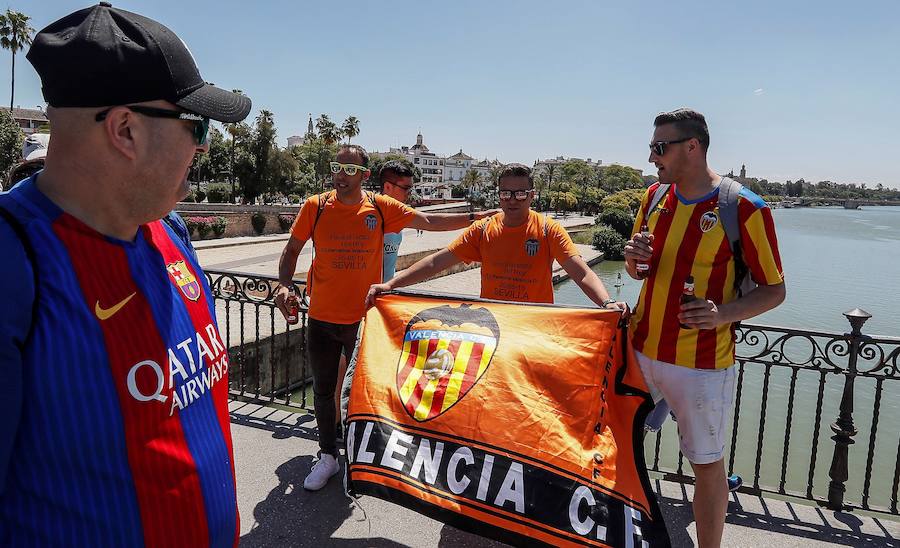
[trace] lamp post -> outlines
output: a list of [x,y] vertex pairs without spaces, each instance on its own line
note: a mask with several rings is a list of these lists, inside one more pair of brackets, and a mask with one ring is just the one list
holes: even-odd
[[831,439],[836,443],[829,473],[828,508],[838,511],[844,508],[843,499],[846,489],[845,484],[849,476],[849,464],[848,460],[849,446],[856,442],[852,438],[858,433],[853,421],[854,385],[857,370],[857,364],[860,348],[869,337],[862,334],[861,329],[864,324],[871,316],[868,312],[857,308],[843,314],[851,324],[851,332],[845,335],[848,339],[848,369],[839,409],[839,416],[831,428],[835,435]]

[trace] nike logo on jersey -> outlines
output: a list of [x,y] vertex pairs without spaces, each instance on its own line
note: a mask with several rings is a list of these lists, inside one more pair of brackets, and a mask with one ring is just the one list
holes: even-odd
[[94,312],[98,319],[102,321],[110,318],[126,305],[136,294],[135,292],[110,308],[102,308],[99,301],[96,301]]

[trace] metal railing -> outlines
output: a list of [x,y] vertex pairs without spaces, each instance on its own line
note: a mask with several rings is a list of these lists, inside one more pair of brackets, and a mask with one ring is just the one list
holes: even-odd
[[[815,501],[832,509],[860,509],[897,515],[900,477],[900,338],[870,337],[860,330],[869,316],[858,309],[845,314],[852,327],[849,333],[816,332],[782,327],[744,324],[737,329],[737,384],[726,458],[727,468],[745,477],[744,492],[773,493]],[[306,308],[301,308],[301,321],[293,326],[287,324],[273,302],[276,277],[207,270],[206,275],[213,292],[220,330],[229,351],[231,397],[307,410],[312,406],[310,371],[306,363]],[[644,443],[647,467],[674,481],[691,482],[690,467],[678,450],[677,431],[671,420],[659,433],[649,435]]]
[[[856,309],[845,314],[852,327],[847,334],[819,332],[772,326],[744,325],[737,330],[737,385],[726,461],[727,469],[744,476],[744,492],[773,493],[810,500],[834,510],[860,509],[898,515],[898,485],[900,481],[900,403],[895,396],[900,395],[900,338],[872,337],[860,332],[869,315]],[[677,451],[677,430],[670,425],[644,440],[648,467],[674,481],[692,482],[683,455]],[[834,435],[827,438],[828,427]]]
[[[310,373],[306,361],[306,342],[307,308],[302,305],[300,311],[300,321],[294,325],[288,324],[274,303],[274,292],[278,281],[276,277],[209,270],[205,274],[213,294],[220,333],[229,352],[229,386],[232,397],[267,404],[276,404],[310,411],[312,406]],[[303,284],[295,284],[298,295],[302,294],[305,288]]]

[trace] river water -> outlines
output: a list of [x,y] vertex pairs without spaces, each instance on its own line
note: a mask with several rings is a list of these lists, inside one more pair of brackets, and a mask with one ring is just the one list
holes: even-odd
[[[784,304],[748,322],[752,323],[840,333],[849,332],[849,325],[841,313],[859,307],[872,315],[862,330],[871,336],[900,337],[900,217],[900,207],[865,207],[857,211],[840,208],[802,208],[773,210],[788,293]],[[770,488],[780,485],[786,433],[790,427],[785,484],[787,490],[804,493],[814,456],[814,495],[827,496],[828,471],[833,451],[830,426],[837,416],[844,376],[821,373],[809,367],[797,369],[790,419],[787,412],[792,386],[792,368],[772,367],[767,384],[762,366],[747,366],[744,377],[735,455],[734,469],[752,482],[756,472],[759,431],[763,430],[759,483]],[[900,414],[900,380],[886,380],[881,387],[876,440],[872,454],[871,505],[884,507],[889,504],[897,462]],[[858,502],[864,481],[879,386],[873,379],[856,379],[854,422],[859,431],[850,450],[850,478],[847,484],[847,501]],[[614,297],[635,305],[641,284],[626,275],[623,262],[606,261],[593,267]],[[663,431],[660,466],[670,469],[676,465],[677,443],[671,420]],[[574,282],[565,282],[557,287],[557,303],[591,305]],[[803,341],[794,341],[785,350],[790,354],[801,355],[810,351]],[[819,421],[816,416],[819,386],[824,393]],[[647,443],[648,452],[656,443],[652,436]],[[766,396],[766,410],[763,414],[763,392]],[[620,273],[622,286],[614,287]],[[816,425],[821,429],[815,443]]]

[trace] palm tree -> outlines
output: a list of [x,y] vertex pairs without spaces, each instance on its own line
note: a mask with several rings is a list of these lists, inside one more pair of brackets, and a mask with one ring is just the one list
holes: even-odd
[[328,115],[322,114],[316,121],[316,128],[319,134],[319,136],[326,144],[330,145],[338,141],[341,136],[341,130],[338,129],[335,123],[331,121]]
[[551,199],[553,195],[552,188],[553,177],[556,169],[556,164],[547,164],[545,167],[545,171],[547,175],[547,179],[548,187]]
[[461,185],[467,190],[467,200],[470,204],[472,203],[473,191],[478,189],[482,182],[482,176],[474,169],[469,169],[464,175],[461,181]]
[[359,121],[356,117],[351,115],[344,121],[341,129],[343,133],[347,138],[347,142],[350,143],[351,139],[359,134]]
[[[234,160],[236,139],[238,135],[242,133],[241,129],[236,122],[226,125],[226,131],[231,135],[231,150],[229,166],[230,171],[231,195],[232,200],[236,199]],[[237,94],[244,95],[241,89],[233,89],[232,92]]]
[[28,25],[30,17],[22,13],[7,9],[6,14],[0,14],[0,45],[4,49],[11,50],[12,53],[10,113],[13,109],[15,82],[15,60],[16,52],[31,44],[32,40],[31,35],[36,31]]

